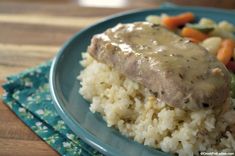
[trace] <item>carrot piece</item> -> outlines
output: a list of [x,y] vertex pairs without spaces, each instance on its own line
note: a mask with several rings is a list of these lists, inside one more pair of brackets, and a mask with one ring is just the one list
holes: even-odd
[[185,24],[194,20],[195,17],[194,17],[193,13],[189,12],[185,12],[185,13],[180,14],[176,16],[172,16],[163,18],[162,21],[165,26],[169,29],[173,29],[177,27]]
[[184,37],[192,38],[199,41],[202,41],[208,37],[207,35],[197,30],[192,28],[184,27],[182,30],[181,35]]
[[223,63],[223,64],[227,65],[232,57],[233,56],[233,52],[235,47],[235,44],[233,40],[229,39],[225,39],[222,43],[221,47],[218,51],[217,55],[217,59]]

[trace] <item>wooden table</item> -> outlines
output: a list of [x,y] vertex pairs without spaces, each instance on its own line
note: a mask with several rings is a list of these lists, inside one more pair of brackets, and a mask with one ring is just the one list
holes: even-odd
[[[62,44],[75,33],[79,31],[82,28],[93,23],[106,16],[116,13],[135,8],[146,8],[158,6],[162,1],[156,0],[150,0],[140,1],[128,0],[127,3],[119,8],[102,8],[79,6],[76,1],[71,2],[68,0],[60,0],[56,3],[52,0],[44,0],[40,1],[25,0],[17,1],[1,0],[0,5],[0,83],[4,83],[6,76],[20,72],[27,68],[35,66],[54,57],[54,56]],[[0,101],[0,155],[3,156],[56,156],[58,154],[39,138],[26,126]],[[206,5],[217,6],[227,8],[235,8],[235,2],[231,0],[221,1],[223,0],[216,0],[211,3],[207,3],[203,0],[199,0],[193,5]],[[176,0],[173,2],[177,2],[180,4],[190,5],[187,0]],[[0,94],[4,93],[3,92],[2,88],[0,88]]]

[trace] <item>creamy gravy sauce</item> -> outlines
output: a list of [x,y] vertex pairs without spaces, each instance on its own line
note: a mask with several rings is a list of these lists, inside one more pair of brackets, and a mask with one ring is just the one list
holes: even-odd
[[[138,22],[140,23],[124,24],[120,24],[113,28],[109,29],[104,33],[95,36],[110,45],[115,49],[115,53],[121,53],[121,55],[126,55],[125,59],[135,56],[138,59],[135,68],[138,68],[138,74],[131,75],[126,72],[120,71],[135,80],[136,80],[152,90],[154,92],[158,93],[159,98],[167,102],[172,106],[187,107],[187,106],[179,104],[179,102],[188,103],[190,109],[200,108],[213,106],[217,103],[223,103],[226,99],[227,94],[223,97],[218,97],[217,93],[212,93],[223,87],[225,91],[228,87],[229,76],[226,68],[203,48],[200,46],[190,42],[190,41],[179,36],[157,25],[151,24],[147,22]],[[158,73],[158,77],[169,79],[170,77],[169,83],[178,83],[173,90],[178,91],[174,94],[176,95],[166,94],[170,90],[169,85],[158,87],[154,87],[154,84],[145,83],[145,76],[143,76],[146,70],[157,71]],[[119,65],[118,69],[126,68],[126,65],[122,59],[116,60],[120,62],[111,63],[107,61],[109,65]],[[218,69],[218,74],[214,74],[214,69]],[[183,93],[176,89],[182,90],[182,88],[186,91]],[[149,69],[147,69],[145,64],[149,64]],[[159,94],[159,92],[164,92],[166,95]],[[176,98],[183,98],[177,102]],[[209,98],[214,98],[214,100],[210,100]],[[102,60],[101,56],[98,60]],[[196,96],[193,94],[199,94]]]

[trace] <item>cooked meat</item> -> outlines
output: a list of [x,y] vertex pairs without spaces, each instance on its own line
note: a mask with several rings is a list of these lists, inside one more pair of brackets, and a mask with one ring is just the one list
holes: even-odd
[[210,55],[207,50],[196,44],[192,43],[188,40],[181,37],[171,32],[160,26],[145,22],[137,22],[130,24],[120,24],[112,28],[107,30],[103,33],[95,35],[92,40],[88,50],[91,56],[97,60],[110,66],[116,69],[129,78],[143,85],[151,90],[162,101],[173,107],[178,107],[191,110],[207,108],[222,105],[228,97],[229,91],[230,78],[227,70],[223,64],[216,60],[216,58]]

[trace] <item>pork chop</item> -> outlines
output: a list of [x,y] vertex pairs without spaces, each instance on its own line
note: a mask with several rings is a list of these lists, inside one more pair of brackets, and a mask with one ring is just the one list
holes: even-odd
[[112,28],[108,29],[103,33],[95,35],[92,39],[91,44],[88,48],[89,54],[97,60],[114,68],[129,78],[143,85],[149,89],[162,101],[171,106],[189,110],[195,110],[209,108],[221,105],[225,102],[229,95],[229,91],[230,79],[229,74],[225,66],[221,63],[213,56],[209,54],[207,50],[200,46],[191,42],[187,39],[183,38],[161,26],[152,24],[147,22],[135,22],[137,23],[123,24],[119,24]]

